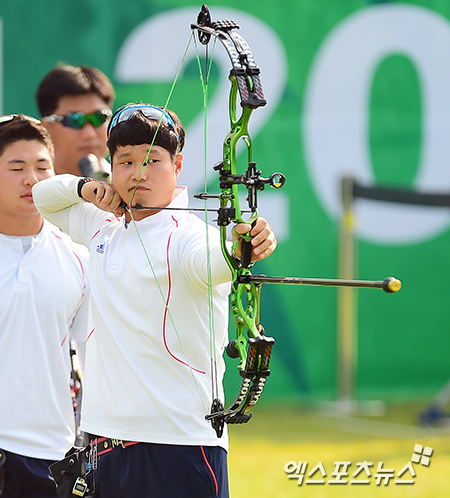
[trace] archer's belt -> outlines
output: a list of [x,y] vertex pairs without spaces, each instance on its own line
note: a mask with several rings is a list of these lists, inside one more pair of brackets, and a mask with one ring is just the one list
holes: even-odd
[[102,438],[97,438],[91,441],[90,445],[91,449],[91,453],[93,453],[98,457],[107,453],[111,451],[116,447],[120,447],[125,448],[132,445],[139,444],[139,441],[125,441],[120,439],[106,438],[100,437]]
[[97,470],[98,459],[103,455],[111,451],[116,447],[123,447],[123,448],[140,443],[135,441],[125,441],[118,439],[100,437],[92,440],[86,447],[82,448],[73,447],[66,455],[65,458],[53,464],[49,468],[51,473],[56,483],[58,496],[62,498],[72,498],[77,497],[91,498],[95,497],[95,478],[93,481],[91,490],[85,476]]

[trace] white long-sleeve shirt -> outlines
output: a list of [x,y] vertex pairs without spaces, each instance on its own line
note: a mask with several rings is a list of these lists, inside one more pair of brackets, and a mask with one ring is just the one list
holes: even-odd
[[32,245],[24,252],[22,238],[0,234],[0,448],[23,456],[53,460],[61,459],[74,443],[74,417],[70,387],[70,365],[69,343],[71,339],[81,342],[86,340],[88,308],[87,294],[88,288],[86,276],[89,255],[85,248],[73,243],[67,235],[45,221],[41,233],[28,238]]
[[[89,335],[87,343],[82,415],[82,430],[102,436],[126,440],[169,444],[222,446],[227,449],[227,434],[219,439],[205,416],[211,409],[211,355],[216,356],[220,396],[223,401],[222,378],[225,369],[222,354],[227,341],[228,301],[230,271],[221,253],[219,231],[209,226],[209,241],[212,272],[212,292],[215,342],[211,353],[210,316],[208,293],[206,225],[202,220],[186,211],[164,210],[127,226],[124,218],[118,219],[79,198],[77,194],[78,177],[60,175],[35,185],[33,189],[35,204],[45,217],[69,233],[74,241],[84,243],[90,250],[91,297]],[[188,207],[187,188],[177,187],[174,200],[169,207]]]

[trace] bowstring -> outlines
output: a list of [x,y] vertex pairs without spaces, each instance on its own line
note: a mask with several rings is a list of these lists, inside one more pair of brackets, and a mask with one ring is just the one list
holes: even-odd
[[[147,261],[151,270],[171,323],[175,332],[185,360],[197,389],[204,407],[206,413],[209,413],[209,408],[207,403],[204,398],[203,394],[186,350],[171,313],[168,301],[166,299],[151,261],[150,257],[146,248],[131,208],[137,189],[147,163],[162,121],[162,115],[158,123],[157,128],[145,159],[144,159],[138,180],[128,205],[127,210],[130,215],[132,223],[144,252]],[[166,112],[181,71],[183,65],[193,38],[195,39],[193,30],[186,47],[170,90],[164,106],[164,112]]]
[[204,407],[207,412],[208,409],[207,404],[204,398],[197,379],[194,373],[194,369],[189,359],[189,357],[180,336],[169,307],[168,300],[167,301],[156,274],[149,255],[144,243],[141,235],[137,227],[137,223],[130,209],[129,211],[133,225],[135,229],[144,252],[147,261],[151,269],[153,276],[155,280],[166,310],[173,328],[175,332],[187,365],[201,398]]
[[[189,39],[177,70],[177,72],[173,81],[167,98],[162,111],[167,112],[168,106],[170,101],[179,77],[181,70],[186,58],[188,51],[193,39],[196,40],[192,31]],[[158,132],[161,126],[163,115],[162,115],[158,122],[156,130],[148,152],[143,162],[138,180],[131,197],[129,204],[131,206],[137,190],[138,186],[143,174],[144,170],[146,166]],[[177,146],[177,153],[178,151],[178,144]]]
[[[214,309],[211,256],[209,238],[209,222],[207,202],[207,197],[204,201],[206,241],[207,273],[207,280],[209,311],[210,349],[212,396],[212,401],[219,398],[219,391],[217,365],[216,334],[215,330]],[[203,121],[204,129],[204,191],[207,195],[208,189],[208,110],[209,83],[212,67],[213,59],[216,43],[215,37],[211,56],[208,61],[208,51],[209,43],[205,47],[205,74],[203,71],[196,38],[194,37],[194,41],[199,72],[203,96],[203,113],[204,117]]]

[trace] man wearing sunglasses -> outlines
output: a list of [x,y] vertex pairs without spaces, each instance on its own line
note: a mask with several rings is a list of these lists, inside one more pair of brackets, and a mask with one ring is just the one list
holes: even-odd
[[110,174],[110,166],[104,157],[107,155],[106,136],[107,125],[111,116],[111,109],[115,95],[111,82],[104,73],[94,67],[82,66],[60,65],[51,70],[40,83],[36,96],[37,103],[43,124],[48,130],[55,146],[55,161],[54,165],[56,174],[68,173],[76,175],[95,177],[100,180],[109,180]]
[[[129,104],[112,115],[108,131],[108,145],[112,160],[113,184],[63,174],[42,182],[33,189],[36,205],[43,215],[69,233],[74,240],[90,248],[92,333],[88,336],[82,414],[82,431],[96,435],[90,447],[90,469],[97,469],[88,475],[89,486],[97,498],[173,497],[194,498],[228,498],[227,457],[228,440],[225,429],[221,438],[205,418],[216,388],[223,400],[222,377],[225,369],[222,353],[227,340],[228,296],[230,289],[231,272],[222,254],[219,230],[189,212],[187,188],[176,184],[183,165],[184,129],[176,114],[148,104]],[[251,233],[252,261],[263,259],[272,253],[277,245],[275,237],[266,220],[259,218],[253,226],[243,223],[233,227],[236,257],[240,257],[239,234]],[[217,363],[211,368],[211,355],[217,356]],[[214,311],[214,321],[210,314],[211,307]],[[68,463],[59,462],[65,469]]]

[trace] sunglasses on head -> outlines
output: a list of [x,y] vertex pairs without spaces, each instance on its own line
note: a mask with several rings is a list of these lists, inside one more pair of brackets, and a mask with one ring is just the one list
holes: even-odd
[[137,112],[139,111],[147,118],[169,126],[175,134],[178,140],[179,138],[178,131],[173,120],[169,114],[159,107],[146,104],[137,104],[135,105],[128,105],[116,111],[111,120],[108,127],[108,137],[115,126],[122,122],[126,121]]
[[109,109],[104,109],[90,114],[86,114],[81,112],[69,113],[63,116],[54,114],[52,115],[43,117],[42,120],[50,123],[59,122],[64,126],[76,129],[80,129],[84,127],[87,123],[91,123],[93,127],[97,128],[104,124],[107,120],[111,117],[112,113]]
[[0,116],[0,125],[6,123],[13,121],[16,117],[22,118],[27,120],[36,124],[42,124],[40,123],[42,122],[37,119],[27,115],[19,114],[8,114],[10,115],[6,115]]

